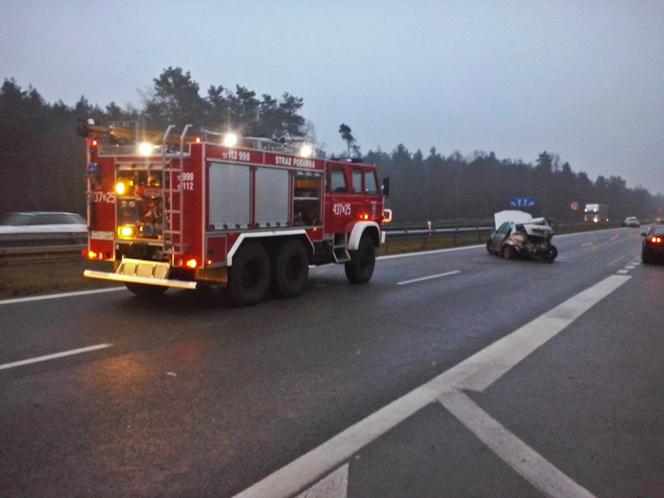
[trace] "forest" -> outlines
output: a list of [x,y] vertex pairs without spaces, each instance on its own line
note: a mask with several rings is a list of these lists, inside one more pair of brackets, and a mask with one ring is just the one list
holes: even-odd
[[[60,101],[48,104],[31,85],[24,89],[15,79],[5,79],[0,91],[0,175],[0,212],[42,210],[85,212],[85,149],[83,139],[76,134],[76,119],[92,118],[99,123],[130,120],[139,122],[141,127],[158,130],[172,124],[195,123],[197,127],[220,131],[232,129],[245,135],[287,140],[315,141],[314,125],[302,116],[303,100],[287,92],[276,98],[268,94],[261,95],[241,85],[230,88],[219,85],[211,85],[204,94],[190,73],[178,67],[168,67],[157,77],[138,108],[123,108],[112,102],[102,108],[83,97],[72,107]],[[632,214],[646,220],[662,216],[664,196],[652,194],[642,187],[629,188],[620,176],[599,176],[594,180],[582,171],[577,172],[556,153],[544,151],[532,162],[499,158],[492,152],[478,151],[465,155],[456,150],[444,155],[433,146],[426,155],[419,150],[411,151],[401,143],[390,152],[368,150],[364,154],[349,125],[341,124],[338,131],[348,147],[343,151],[327,151],[327,157],[361,160],[378,165],[383,176],[391,177],[391,194],[387,205],[394,210],[396,223],[489,220],[495,211],[510,208],[510,200],[517,197],[530,197],[536,200],[531,212],[536,215],[544,215],[557,221],[579,221],[583,210],[572,211],[571,203],[602,203],[609,206],[609,216],[614,222]]]

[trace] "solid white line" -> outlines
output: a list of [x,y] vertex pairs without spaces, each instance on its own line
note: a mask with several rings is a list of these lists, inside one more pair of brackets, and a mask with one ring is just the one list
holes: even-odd
[[347,498],[349,464],[346,464],[341,467],[330,474],[308,489],[299,494],[296,498]]
[[109,343],[105,343],[103,344],[96,345],[70,350],[61,352],[32,358],[3,364],[0,365],[0,370],[4,370],[21,366],[50,360],[64,357],[89,352],[111,347],[113,345]]
[[333,469],[343,464],[355,453],[425,406],[435,401],[438,393],[424,387],[419,387],[370,415],[304,455],[300,457],[238,494],[234,498],[280,498],[293,495],[319,479]]
[[32,302],[46,300],[57,299],[78,296],[121,291],[127,289],[124,287],[113,287],[111,288],[107,288],[84,291],[77,291],[73,292],[52,294],[20,298],[9,299],[0,301],[0,305],[4,305],[28,302]]
[[474,249],[480,248],[484,248],[486,244],[482,244],[478,245],[473,245],[450,248],[424,251],[404,253],[391,255],[379,256],[376,260],[383,260],[399,258],[407,257],[422,256],[449,252],[453,252]]
[[497,421],[485,412],[463,393],[454,390],[442,395],[439,399],[440,403],[448,410],[488,447],[510,466],[546,496],[557,498],[592,498],[594,495],[571,479],[518,438]]
[[435,389],[440,390],[447,386],[477,391],[482,391],[498,379],[534,351],[567,327],[589,309],[628,281],[632,277],[612,275],[569,299],[525,325],[463,361],[431,382]]
[[403,281],[397,282],[397,285],[405,285],[418,282],[439,278],[447,276],[454,275],[460,273],[459,269],[458,270],[451,271],[439,274],[431,275],[417,278]]
[[443,394],[457,387],[482,389],[488,386],[538,347],[561,331],[592,306],[632,278],[612,275],[573,297],[521,328],[477,353],[428,382],[382,408],[238,494],[235,498],[275,497],[292,496],[346,462],[352,455]]

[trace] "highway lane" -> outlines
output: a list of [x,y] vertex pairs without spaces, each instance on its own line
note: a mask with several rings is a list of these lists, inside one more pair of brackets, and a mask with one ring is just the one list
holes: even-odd
[[[271,300],[253,308],[237,310],[221,304],[215,291],[195,293],[176,292],[146,304],[124,292],[0,306],[0,363],[101,343],[114,344],[110,349],[0,371],[1,418],[8,423],[0,433],[2,459],[11,463],[0,470],[2,488],[21,493],[57,496],[76,491],[103,494],[231,494],[239,491],[381,407],[619,268],[621,261],[638,255],[639,231],[620,229],[558,238],[560,261],[550,265],[491,257],[481,248],[381,260],[371,286],[347,286],[341,268],[327,267],[313,270],[308,293],[296,300]],[[400,286],[399,282],[453,271],[459,273]]]

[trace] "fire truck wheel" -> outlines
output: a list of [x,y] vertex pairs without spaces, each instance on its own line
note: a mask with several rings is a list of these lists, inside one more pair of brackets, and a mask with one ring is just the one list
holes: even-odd
[[294,297],[300,295],[303,291],[306,285],[309,270],[308,266],[309,260],[307,250],[300,240],[289,240],[281,248],[275,260],[273,270],[274,282],[278,295],[285,298]]
[[366,283],[371,279],[375,266],[376,252],[376,248],[371,237],[365,234],[361,238],[359,246],[356,251],[350,251],[351,260],[345,264],[345,272],[348,280],[354,284],[361,284]]
[[259,302],[264,298],[270,283],[270,263],[268,255],[263,246],[258,243],[250,242],[242,245],[242,246],[233,260],[233,264],[230,270],[230,276],[229,280],[230,288],[230,295],[233,304],[238,307],[253,305]]
[[140,297],[147,298],[157,296],[163,294],[168,288],[164,286],[149,285],[145,284],[130,283],[126,282],[125,284],[128,290],[134,294]]

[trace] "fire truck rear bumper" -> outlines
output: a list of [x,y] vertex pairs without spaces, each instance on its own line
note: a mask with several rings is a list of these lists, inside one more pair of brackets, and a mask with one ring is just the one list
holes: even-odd
[[193,281],[186,281],[170,279],[139,276],[89,270],[84,270],[84,276],[89,278],[121,282],[161,286],[182,289],[195,290],[197,287],[197,282]]

